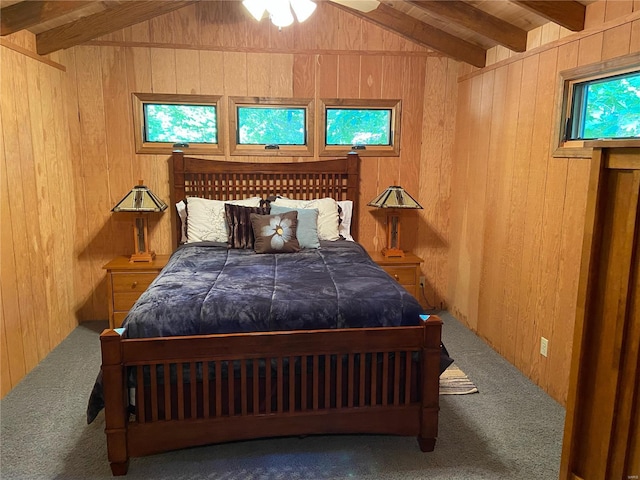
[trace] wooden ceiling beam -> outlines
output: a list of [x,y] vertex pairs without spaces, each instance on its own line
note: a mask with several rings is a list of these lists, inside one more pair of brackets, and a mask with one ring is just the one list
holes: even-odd
[[373,11],[366,13],[332,3],[335,7],[345,10],[354,15],[374,23],[387,30],[402,36],[415,43],[437,51],[445,55],[481,68],[486,65],[486,50],[480,47],[418,20],[383,3],[382,3]]
[[0,10],[0,35],[5,36],[57,18],[61,16],[66,15],[87,5],[91,1],[24,1],[7,6]]
[[460,1],[444,0],[415,0],[409,2],[423,10],[433,13],[446,20],[454,22],[485,37],[495,41],[499,44],[513,51],[522,52],[526,51],[527,37],[527,32],[505,21],[471,5]]
[[585,15],[586,9],[585,5],[573,0],[557,0],[553,1],[545,0],[511,0],[512,2],[529,10],[555,23],[572,31],[580,31],[584,30]]
[[150,19],[194,3],[194,0],[182,1],[168,1],[146,0],[144,1],[129,1],[103,11],[40,33],[36,37],[37,54],[44,55],[62,49],[68,48],[92,39]]

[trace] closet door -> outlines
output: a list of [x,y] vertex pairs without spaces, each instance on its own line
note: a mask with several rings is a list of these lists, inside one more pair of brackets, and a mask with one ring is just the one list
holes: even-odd
[[639,352],[640,340],[640,148],[594,148],[587,206],[569,391],[560,476],[561,480],[623,480],[640,478],[640,356]]

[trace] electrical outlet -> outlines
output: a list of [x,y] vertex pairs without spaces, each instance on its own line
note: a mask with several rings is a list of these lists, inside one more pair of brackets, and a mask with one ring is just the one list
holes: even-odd
[[546,357],[548,356],[548,339],[544,338],[546,337],[541,337],[540,350],[540,354]]
[[420,276],[419,283],[421,287],[424,287],[425,285],[425,278],[424,276]]

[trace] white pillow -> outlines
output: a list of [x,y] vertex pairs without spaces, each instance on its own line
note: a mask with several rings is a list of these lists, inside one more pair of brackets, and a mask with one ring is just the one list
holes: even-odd
[[261,197],[254,197],[247,199],[226,201],[212,200],[195,197],[188,197],[186,200],[188,217],[187,222],[187,243],[205,241],[222,242],[226,243],[228,240],[228,229],[225,218],[225,203],[251,207],[260,207]]
[[312,209],[318,209],[317,231],[319,240],[337,241],[340,237],[338,224],[339,222],[338,203],[333,199],[328,197],[327,198],[308,200],[294,200],[283,198],[276,198],[273,203],[282,206],[291,208]]
[[339,226],[339,234],[344,238],[349,241],[355,241],[350,233],[350,229],[353,210],[353,201],[349,200],[344,201],[339,201],[337,202],[341,209],[340,218],[341,218],[341,222]]
[[179,201],[175,206],[178,213],[181,223],[181,243],[187,243],[187,232],[186,225],[187,215],[186,204],[184,200]]

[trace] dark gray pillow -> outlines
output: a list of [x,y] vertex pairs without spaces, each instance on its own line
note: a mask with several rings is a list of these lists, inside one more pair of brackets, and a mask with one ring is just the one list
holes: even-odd
[[255,240],[254,247],[256,253],[292,253],[300,251],[300,246],[296,235],[297,227],[297,211],[292,211],[276,215],[261,215],[254,213],[250,214],[251,221]]
[[228,228],[228,243],[230,248],[235,249],[254,249],[254,240],[253,229],[250,218],[250,214],[270,214],[269,207],[247,207],[227,203],[225,206],[225,216]]

